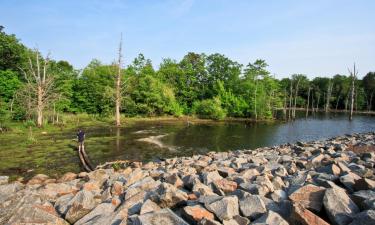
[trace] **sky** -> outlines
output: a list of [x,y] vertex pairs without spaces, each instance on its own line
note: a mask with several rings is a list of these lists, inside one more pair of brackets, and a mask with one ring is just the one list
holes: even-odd
[[83,68],[94,58],[106,63],[112,63],[116,58],[121,32],[123,36],[123,52],[125,64],[129,64],[140,53],[151,59],[156,68],[163,58],[181,59],[187,52],[207,53],[205,54],[220,53],[244,65],[261,58],[269,64],[269,70],[278,78],[286,77],[292,74],[305,74],[310,78],[318,76],[332,76],[336,74],[347,74],[349,68],[355,63],[359,71],[359,77],[363,77],[367,72],[375,70],[375,1],[371,0],[270,0],[266,1],[258,0],[115,0],[98,1],[94,0],[66,0],[62,1],[52,0],[0,0],[0,25],[5,26],[5,32],[14,34],[27,46],[31,48],[37,47],[44,54],[50,53],[55,60],[67,60],[78,69]]

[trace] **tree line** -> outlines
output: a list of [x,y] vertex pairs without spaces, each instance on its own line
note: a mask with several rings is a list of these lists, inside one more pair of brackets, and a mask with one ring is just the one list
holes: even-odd
[[294,119],[296,108],[304,108],[307,114],[318,111],[349,110],[352,105],[354,110],[374,110],[375,72],[368,72],[361,81],[350,70],[347,75],[335,75],[331,77],[316,77],[310,80],[305,74],[293,74],[290,78],[278,79],[268,71],[268,64],[262,59],[243,65],[219,53],[209,54],[189,52],[179,61],[167,58],[162,60],[157,69],[143,54],[139,54],[128,66],[124,67],[120,41],[118,60],[110,64],[105,64],[94,58],[83,70],[77,70],[67,61],[56,61],[47,56],[43,57],[37,49],[31,49],[22,44],[15,35],[5,33],[3,27],[0,28],[0,123],[11,120],[34,120],[39,127],[48,122],[61,123],[60,116],[65,113],[84,113],[102,116],[110,116],[116,114],[116,124],[120,125],[120,114],[128,116],[194,115],[204,118],[219,119],[230,117],[252,118],[256,120],[274,118],[281,109],[286,119]]

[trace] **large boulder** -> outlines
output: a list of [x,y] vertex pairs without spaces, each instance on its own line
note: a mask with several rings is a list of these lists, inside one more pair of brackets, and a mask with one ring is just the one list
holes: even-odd
[[239,200],[239,205],[242,215],[248,217],[253,220],[258,218],[259,217],[263,214],[267,212],[266,206],[260,196],[256,195],[252,195],[248,194]]
[[74,224],[77,225],[93,225],[110,224],[113,218],[113,214],[116,207],[116,206],[110,203],[102,203],[98,205],[94,208],[94,209],[79,220]]
[[289,225],[289,223],[285,220],[277,213],[271,210],[268,211],[268,212],[253,222],[252,225],[266,225],[264,224],[271,225]]
[[354,218],[350,225],[374,225],[375,223],[375,210],[367,210],[357,214]]
[[74,198],[70,201],[70,206],[66,214],[65,219],[71,223],[74,223],[90,212],[96,206],[96,202],[94,198],[94,196],[91,192],[84,190],[82,190],[76,194]]
[[346,225],[350,223],[353,219],[355,215],[359,210],[357,206],[349,197],[346,193],[345,190],[337,187],[333,188],[330,188],[326,190],[323,200],[323,203],[330,221],[334,224],[339,225]]
[[290,195],[289,194],[289,198],[293,203],[300,204],[304,207],[315,211],[320,211],[322,207],[323,201],[322,201],[324,196],[325,188],[324,188],[310,184],[303,186],[295,191]]
[[161,209],[156,203],[149,199],[145,201],[142,206],[140,211],[140,215],[151,212],[160,210]]
[[6,224],[12,225],[27,224],[41,224],[68,225],[69,223],[63,219],[59,217],[51,203],[45,202],[45,203],[35,204],[27,204],[23,205],[19,208],[17,210],[13,215],[7,222]]
[[189,225],[185,221],[170,210],[170,209],[166,208],[158,211],[145,214],[135,217],[134,220],[133,224],[142,225]]
[[224,195],[231,192],[235,191],[237,188],[237,183],[233,181],[230,181],[226,179],[219,179],[221,180],[216,180],[212,182],[215,191],[219,194],[222,195]]
[[300,204],[294,204],[293,207],[291,218],[291,220],[293,224],[310,225],[329,225],[329,223],[328,223],[315,214],[309,210],[305,208]]
[[158,199],[160,207],[165,208],[169,207],[173,207],[187,200],[188,199],[188,195],[184,192],[178,189],[174,186],[170,184],[166,183],[162,183],[159,188],[157,192],[158,192]]
[[205,218],[208,219],[212,220],[214,219],[214,215],[203,207],[199,205],[195,205],[193,206],[187,206],[183,208],[182,215],[183,218],[190,223],[195,224],[196,224]]
[[239,215],[239,209],[238,200],[237,196],[226,196],[228,197],[224,197],[219,200],[206,204],[206,208],[210,211],[214,213],[221,221],[225,220],[229,220],[233,218],[235,215]]

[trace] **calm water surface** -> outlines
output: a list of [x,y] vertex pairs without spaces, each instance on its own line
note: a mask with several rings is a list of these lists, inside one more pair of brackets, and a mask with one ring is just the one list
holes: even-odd
[[[251,149],[264,146],[271,146],[291,142],[324,139],[335,136],[357,132],[364,132],[375,131],[375,117],[356,115],[352,121],[348,121],[347,116],[343,114],[329,115],[321,114],[307,118],[300,118],[293,122],[286,123],[280,122],[251,124],[243,122],[226,123],[222,122],[203,124],[187,124],[181,121],[139,122],[130,127],[125,128],[93,127],[85,129],[86,135],[86,150],[94,164],[102,163],[119,159],[139,160],[144,161],[153,160],[159,157],[163,158],[168,157],[198,154],[210,151],[224,151],[240,149]],[[39,173],[45,173],[53,176],[60,175],[67,171],[79,172],[81,170],[76,152],[73,150],[75,145],[75,131],[68,131],[62,134],[56,134],[46,135],[45,139],[39,140],[37,145],[15,150],[10,143],[0,146],[0,174],[30,176]]]

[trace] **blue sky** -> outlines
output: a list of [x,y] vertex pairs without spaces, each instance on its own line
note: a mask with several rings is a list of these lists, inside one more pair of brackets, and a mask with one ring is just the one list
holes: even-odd
[[254,61],[258,58],[265,59],[270,66],[269,70],[279,78],[298,73],[306,74],[310,77],[321,76],[331,76],[338,73],[345,74],[355,61],[361,77],[369,71],[375,71],[375,0],[317,0],[313,1],[271,0],[267,1],[255,0],[143,0],[110,0],[106,1],[84,0],[79,1],[67,0],[63,1],[51,0],[0,0],[0,25],[4,25],[6,33],[14,33],[29,47],[37,47],[44,53],[50,51],[54,59],[66,59],[77,68],[84,68],[94,57],[108,64],[115,59],[120,33],[124,34],[124,48],[125,64],[131,62],[138,53],[142,53],[153,61],[154,65],[158,65],[163,58],[173,58],[179,60],[188,52],[221,53],[243,64]]

